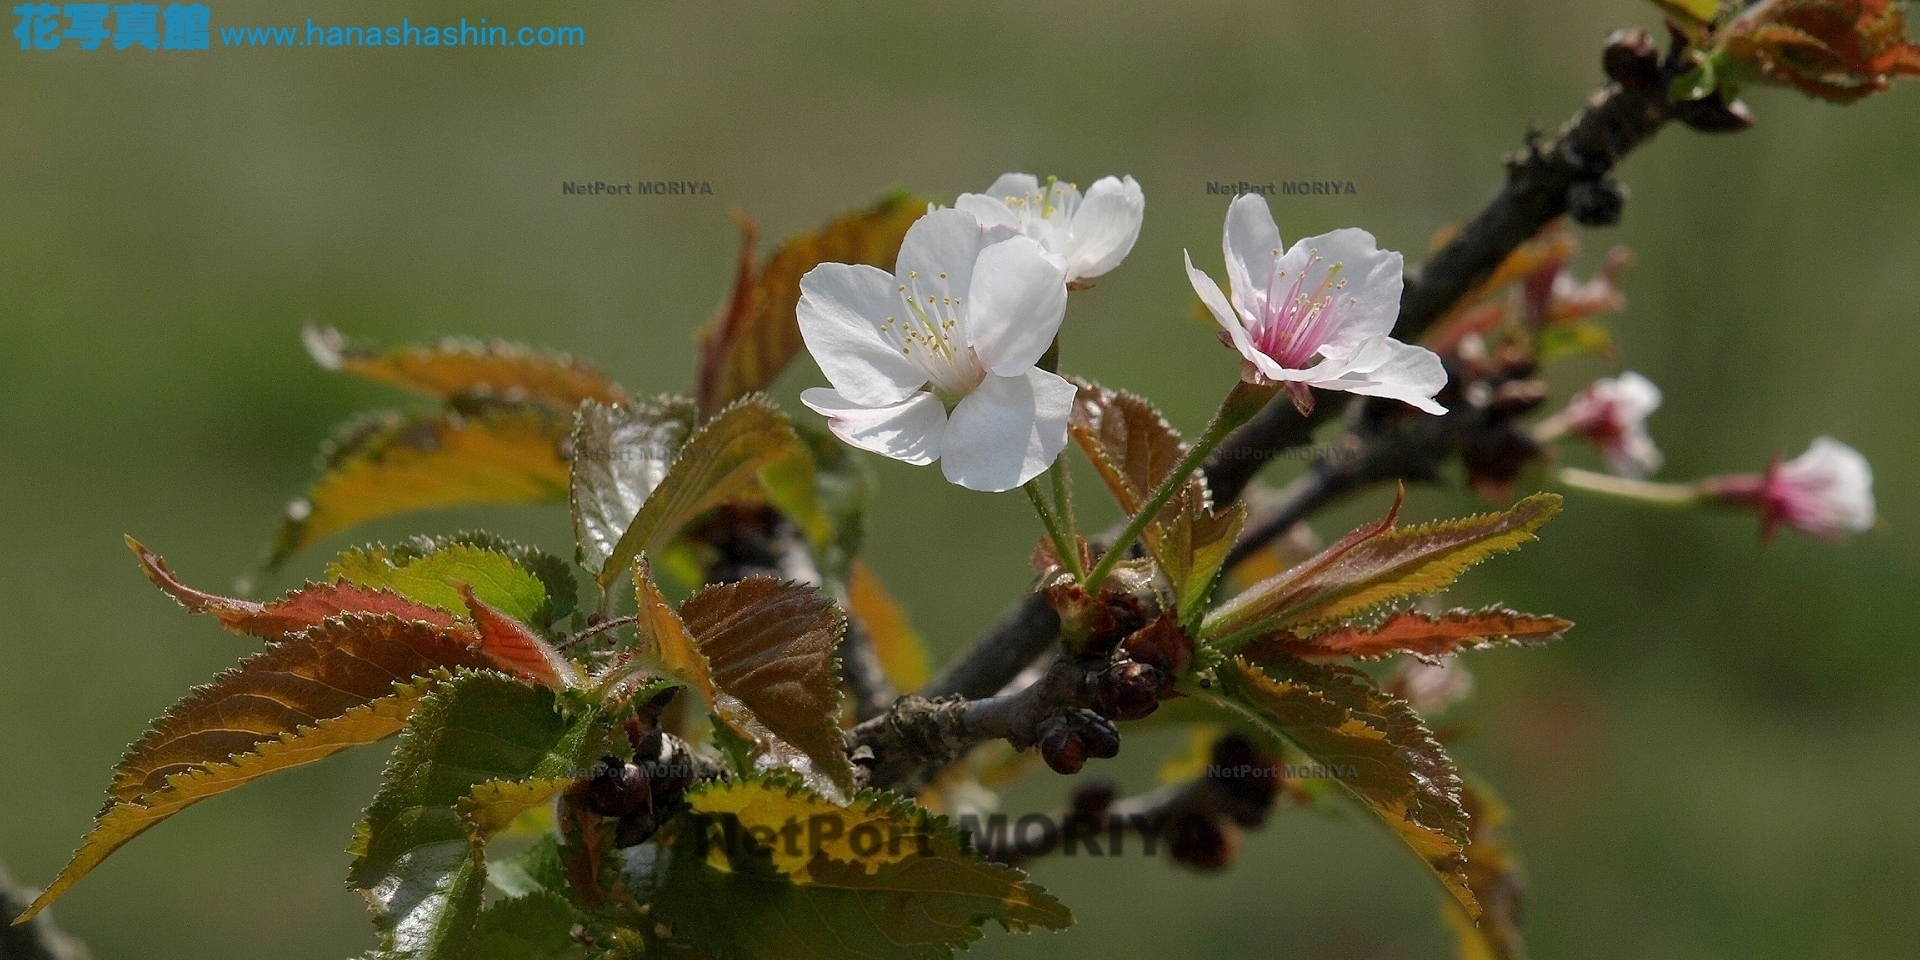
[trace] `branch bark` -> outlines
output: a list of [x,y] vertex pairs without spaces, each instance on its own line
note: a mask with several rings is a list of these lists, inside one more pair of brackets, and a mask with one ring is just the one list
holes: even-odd
[[[1674,117],[1662,93],[1609,83],[1595,91],[1584,106],[1550,142],[1531,132],[1525,149],[1506,160],[1507,182],[1482,210],[1405,283],[1395,335],[1405,341],[1417,340],[1464,296],[1486,281],[1509,253],[1573,207],[1574,192],[1605,183],[1618,163]],[[996,693],[1032,661],[1048,653],[1058,635],[1058,618],[1036,594],[1021,598],[921,691],[928,696],[984,697]],[[1285,450],[1309,443],[1316,429],[1339,414],[1352,398],[1351,394],[1322,392],[1311,416],[1301,417],[1283,395],[1219,446],[1202,467],[1216,502],[1237,500],[1259,470]],[[1309,498],[1310,487],[1297,491],[1307,509],[1300,519],[1364,484],[1325,476],[1307,484],[1328,487]]]

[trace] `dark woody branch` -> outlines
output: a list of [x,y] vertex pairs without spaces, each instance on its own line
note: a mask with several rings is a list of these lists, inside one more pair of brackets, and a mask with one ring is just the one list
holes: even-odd
[[[1408,342],[1420,338],[1461,299],[1485,281],[1513,250],[1556,218],[1570,213],[1590,226],[1617,223],[1625,191],[1610,177],[1617,164],[1677,115],[1664,93],[1678,61],[1671,51],[1664,63],[1643,31],[1622,31],[1609,40],[1604,63],[1614,80],[1595,91],[1585,106],[1549,141],[1532,132],[1525,149],[1506,160],[1507,182],[1474,219],[1461,229],[1405,284],[1395,336]],[[1037,594],[1020,599],[922,690],[928,697],[985,697],[998,692],[1026,666],[1051,651],[1059,629],[1058,617]],[[1322,392],[1311,416],[1301,417],[1283,397],[1235,432],[1208,459],[1202,468],[1217,503],[1238,499],[1258,471],[1285,450],[1309,443],[1316,429],[1340,414],[1351,399],[1350,394]],[[1291,515],[1278,515],[1255,530],[1268,540],[1313,512],[1370,482],[1361,471],[1343,473],[1336,463],[1325,470],[1313,470],[1287,492]],[[1698,130],[1737,130],[1745,121],[1744,106],[1733,104],[1683,105],[1680,118]],[[1381,480],[1414,473],[1385,450],[1365,466]],[[1429,449],[1430,463],[1437,464],[1447,453]],[[1449,427],[1442,436],[1461,435]]]

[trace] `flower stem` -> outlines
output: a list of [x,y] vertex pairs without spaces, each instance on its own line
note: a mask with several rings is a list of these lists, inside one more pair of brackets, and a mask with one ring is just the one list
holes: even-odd
[[1243,380],[1236,384],[1199,438],[1133,517],[1119,536],[1083,580],[1083,590],[1096,597],[1103,581],[1148,525],[1187,482],[1209,454],[1234,430],[1255,416],[1279,390],[1278,385],[1256,385]]
[[[1065,526],[1049,505],[1037,477],[1023,485],[1053,545],[1056,553],[1067,570],[1078,579],[1085,579],[1080,560],[1080,552],[1070,526]],[[1059,470],[1061,466],[1057,461],[1052,470]]]
[[1049,472],[1051,478],[1054,510],[1063,527],[1069,542],[1077,542],[1077,521],[1072,497],[1071,484],[1066,456],[1064,449]]
[[1698,484],[1662,483],[1619,477],[1570,467],[1558,471],[1558,480],[1566,486],[1656,505],[1679,508],[1694,506],[1702,500],[1703,492]]

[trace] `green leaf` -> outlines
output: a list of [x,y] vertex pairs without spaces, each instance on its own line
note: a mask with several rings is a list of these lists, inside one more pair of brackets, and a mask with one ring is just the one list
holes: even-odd
[[658,487],[698,422],[692,400],[664,395],[647,401],[623,405],[588,402],[576,411],[571,443],[570,501],[579,560],[588,570],[601,571],[649,495]]
[[604,749],[608,722],[595,712],[569,719],[551,689],[528,686],[495,673],[462,673],[429,694],[389,764],[382,785],[361,826],[348,882],[366,895],[385,949],[409,958],[451,958],[465,956],[481,904],[485,886],[484,833],[475,811],[492,810],[485,822],[505,822],[498,808],[469,798],[491,781],[511,782],[571,777]]
[[1254,638],[1283,630],[1300,631],[1355,616],[1399,599],[1443,590],[1466,569],[1492,555],[1509,551],[1535,538],[1536,531],[1561,509],[1562,499],[1556,494],[1540,493],[1525,498],[1504,512],[1395,530],[1398,507],[1381,521],[1363,526],[1309,560],[1253,586],[1210,612],[1202,623],[1201,636],[1223,652],[1232,652]]
[[[837,651],[846,620],[834,604],[812,587],[755,575],[736,582],[704,588],[687,599],[678,614],[709,666],[713,687],[734,699],[771,733],[805,754],[819,772],[843,790],[851,787],[852,772],[837,719],[840,676]],[[736,719],[734,706],[721,697],[715,711],[739,733],[752,737],[750,726]]]
[[581,916],[564,897],[543,891],[499,901],[482,911],[476,923],[471,947],[464,960],[579,960],[586,956],[586,948],[572,939],[573,926],[582,922]]
[[468,411],[447,410],[416,414],[387,413],[364,416],[342,427],[321,452],[320,475],[306,496],[291,503],[264,566],[273,570],[299,551],[326,537],[365,522],[420,509],[485,504],[557,501],[567,496],[568,472],[560,451],[567,438],[567,422],[548,407],[532,404],[490,404]]
[[1422,860],[1470,917],[1482,912],[1466,877],[1469,818],[1460,801],[1461,782],[1453,763],[1408,704],[1382,692],[1365,673],[1345,667],[1278,659],[1262,667],[1234,658],[1218,668],[1219,693],[1195,687],[1194,691],[1221,704],[1278,739],[1290,742],[1322,765],[1347,773],[1337,779],[1342,788],[1370,811]]
[[506,556],[541,582],[548,599],[547,622],[558,622],[573,612],[577,602],[578,586],[571,563],[538,547],[519,543],[486,531],[464,531],[450,535],[415,535],[388,549],[394,562],[408,562],[434,554],[454,546],[465,546]]
[[494,887],[510,897],[522,897],[539,892],[563,894],[567,889],[567,878],[556,838],[550,833],[539,838],[531,847],[510,859],[493,864],[489,872],[489,881]]
[[[687,797],[694,813],[677,819],[662,839],[649,896],[654,916],[672,926],[673,938],[727,960],[780,960],[857,956],[874,960],[936,960],[978,939],[986,920],[997,920],[1006,930],[1063,929],[1073,923],[1070,912],[1016,869],[986,862],[966,850],[960,833],[944,820],[896,796],[862,793],[847,807],[836,806],[788,779],[750,779],[694,789]],[[777,837],[794,830],[807,841],[804,855],[789,855],[794,846],[781,840],[763,847],[752,836]]]
[[865,264],[891,270],[906,231],[928,209],[926,200],[899,191],[869,209],[838,217],[819,230],[789,238],[762,268],[757,267],[754,250],[758,229],[751,219],[737,215],[743,236],[731,297],[712,324],[700,333],[699,406],[705,416],[742,397],[768,388],[803,346],[796,317],[800,278],[822,262]]
[[604,589],[629,570],[639,553],[655,554],[699,516],[725,502],[759,492],[759,471],[791,455],[799,443],[785,415],[763,397],[751,396],[733,403],[699,428],[687,442],[610,552],[597,577]]
[[566,414],[587,398],[615,404],[627,398],[624,390],[587,365],[563,353],[536,350],[502,340],[446,339],[431,347],[403,347],[384,353],[348,340],[337,329],[309,325],[302,334],[310,355],[323,369],[347,373],[447,400],[478,398],[510,402],[538,402]]
[[345,552],[327,568],[327,578],[395,593],[429,606],[463,615],[469,611],[460,593],[460,584],[469,585],[480,600],[504,613],[526,623],[546,625],[554,618],[546,584],[507,554],[456,542],[425,555],[376,546]]
[[1463,780],[1462,803],[1472,822],[1465,872],[1468,884],[1482,908],[1477,924],[1453,899],[1442,900],[1443,915],[1456,934],[1458,960],[1525,960],[1526,953],[1518,925],[1522,896],[1519,866],[1505,842],[1505,827],[1510,814],[1489,785],[1470,775]]

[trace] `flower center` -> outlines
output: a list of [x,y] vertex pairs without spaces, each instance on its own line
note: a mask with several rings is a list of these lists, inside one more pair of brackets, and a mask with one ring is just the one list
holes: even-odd
[[964,299],[951,294],[948,274],[943,271],[937,277],[938,293],[923,290],[919,271],[909,271],[905,282],[896,288],[905,312],[887,317],[878,329],[882,337],[916,365],[927,377],[935,393],[950,408],[984,379],[984,370],[964,340]]
[[1022,232],[1027,234],[1029,224],[1035,221],[1049,222],[1070,220],[1078,203],[1073,200],[1078,189],[1072,184],[1061,185],[1055,176],[1049,176],[1046,183],[1039,191],[1022,194],[1010,194],[1000,198],[1014,214]]
[[[1316,250],[1311,252],[1309,260],[1282,295],[1280,289],[1287,279],[1287,270],[1275,268],[1269,278],[1250,335],[1258,349],[1287,369],[1303,369],[1338,330],[1347,314],[1343,308],[1358,302],[1351,296],[1340,302],[1348,281],[1339,277],[1345,264],[1336,262],[1326,266],[1314,288],[1309,292],[1305,284],[1325,258]],[[1281,251],[1274,250],[1276,265]]]

